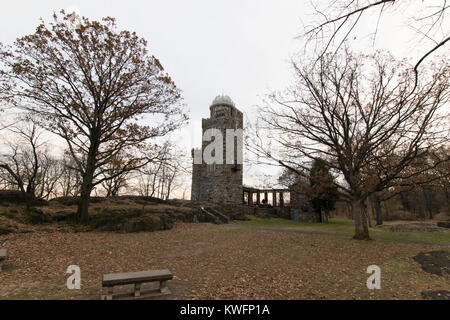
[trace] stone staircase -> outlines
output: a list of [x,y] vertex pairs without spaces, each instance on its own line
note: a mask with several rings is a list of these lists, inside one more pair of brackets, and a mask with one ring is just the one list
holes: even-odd
[[228,217],[221,213],[217,210],[213,208],[209,207],[205,208],[206,207],[201,207],[201,210],[211,221],[212,222],[216,224],[228,224],[230,221],[229,217]]

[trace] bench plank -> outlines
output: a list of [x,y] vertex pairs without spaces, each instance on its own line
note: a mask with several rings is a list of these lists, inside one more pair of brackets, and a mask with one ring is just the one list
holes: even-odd
[[102,284],[103,287],[109,287],[111,286],[122,285],[140,283],[155,281],[162,281],[171,280],[173,277],[172,273],[166,269],[161,270],[152,270],[137,272],[122,273],[110,274],[103,275]]

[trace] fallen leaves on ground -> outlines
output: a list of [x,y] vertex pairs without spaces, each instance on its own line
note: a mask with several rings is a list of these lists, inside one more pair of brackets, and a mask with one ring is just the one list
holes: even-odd
[[[177,224],[174,229],[165,231],[125,234],[106,232],[102,233],[88,232],[38,232],[0,236],[0,241],[8,250],[8,258],[5,272],[0,273],[0,298],[51,299],[99,299],[101,294],[101,276],[107,273],[139,271],[151,269],[170,269],[175,277],[169,284],[173,292],[172,299],[402,299],[422,299],[421,291],[448,290],[450,286],[450,277],[426,274],[412,258],[422,251],[442,250],[443,246],[403,243],[391,241],[357,241],[341,237],[227,227],[208,224]],[[69,290],[66,286],[67,277],[66,270],[69,265],[78,265],[81,269],[82,290]],[[374,264],[381,267],[381,290],[370,290],[366,288],[367,267]]]

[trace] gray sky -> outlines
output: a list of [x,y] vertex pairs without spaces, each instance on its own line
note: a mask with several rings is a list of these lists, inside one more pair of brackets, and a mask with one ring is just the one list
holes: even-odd
[[297,45],[294,36],[299,33],[300,19],[303,9],[300,1],[213,1],[75,1],[8,1],[1,4],[0,21],[0,42],[10,43],[19,36],[32,33],[39,22],[39,18],[49,21],[53,11],[63,8],[77,8],[81,14],[93,19],[109,16],[115,17],[120,28],[135,31],[149,42],[150,52],[159,58],[165,68],[182,90],[193,120],[208,116],[208,105],[216,95],[223,92],[231,96],[244,113],[249,107],[257,102],[256,95],[266,93],[269,87],[279,86],[289,74],[286,61]]
[[[0,43],[9,44],[18,37],[33,33],[41,18],[50,22],[52,13],[61,9],[76,10],[80,14],[91,19],[99,19],[105,16],[116,17],[119,28],[134,31],[149,42],[149,51],[158,58],[183,93],[186,104],[190,111],[191,124],[177,135],[178,142],[188,150],[201,145],[201,119],[209,116],[209,105],[216,95],[223,93],[228,94],[234,101],[237,107],[250,117],[255,115],[254,106],[260,102],[262,96],[272,90],[281,89],[289,83],[291,76],[288,60],[291,56],[302,49],[302,44],[295,37],[303,32],[303,24],[311,20],[309,1],[291,0],[206,0],[94,1],[71,0],[67,1],[2,1],[0,15]],[[384,17],[377,38],[376,47],[389,50],[399,57],[408,56],[416,57],[424,49],[416,46],[408,35],[412,32],[404,25],[404,10]],[[353,45],[360,50],[369,51],[373,50],[365,34],[372,31],[378,17],[367,15],[360,26],[361,36],[355,39]],[[244,175],[244,182],[255,183],[250,177],[256,173],[248,170]]]

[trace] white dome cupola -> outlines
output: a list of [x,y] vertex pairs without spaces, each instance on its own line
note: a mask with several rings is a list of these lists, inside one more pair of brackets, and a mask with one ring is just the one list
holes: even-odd
[[211,105],[211,107],[222,105],[228,106],[235,107],[235,105],[231,98],[227,95],[218,95],[213,101]]

